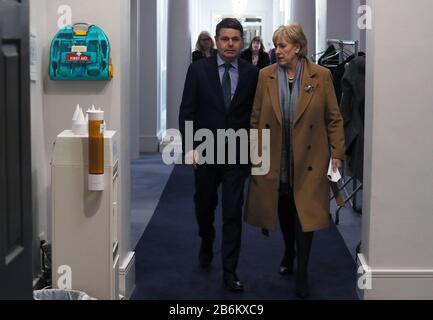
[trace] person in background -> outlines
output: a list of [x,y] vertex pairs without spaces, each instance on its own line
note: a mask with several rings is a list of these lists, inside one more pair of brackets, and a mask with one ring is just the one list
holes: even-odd
[[192,54],[192,61],[193,63],[201,59],[216,55],[217,50],[215,48],[215,44],[213,39],[209,32],[205,31],[202,31],[199,36],[196,43],[196,49]]
[[276,55],[276,49],[274,48],[269,51],[270,62],[271,64],[275,64],[277,62]]
[[241,58],[249,62],[255,66],[259,69],[262,69],[270,64],[270,61],[269,56],[265,51],[265,49],[262,41],[260,37],[256,35],[252,40],[249,47],[241,54]]
[[[326,176],[331,161],[334,173],[341,167],[345,156],[345,144],[343,122],[336,99],[331,73],[328,69],[314,64],[308,60],[307,41],[301,25],[293,24],[288,26],[283,26],[275,31],[273,38],[276,49],[277,63],[264,69],[260,73],[251,119],[251,129],[261,130],[270,130],[270,169],[268,174],[263,176],[252,176],[245,214],[245,222],[266,230],[275,230],[279,222],[284,240],[285,252],[279,268],[282,275],[293,273],[296,254],[297,262],[295,293],[298,298],[307,298],[309,294],[308,273],[308,263],[314,232],[328,227],[330,218],[330,187],[336,190]],[[260,151],[263,146],[258,145]]]
[[[225,163],[216,162],[217,156],[209,163],[198,163],[199,155],[197,149],[200,142],[190,146],[186,146],[186,122],[193,122],[194,134],[201,129],[207,129],[217,138],[217,131],[232,129],[236,131],[243,129],[249,130],[251,113],[258,77],[258,69],[245,61],[239,58],[243,42],[243,28],[239,21],[231,18],[222,20],[216,27],[216,42],[219,53],[209,58],[200,60],[190,65],[186,78],[179,116],[179,127],[181,132],[186,163],[192,165],[195,175],[195,193],[194,197],[195,211],[201,243],[198,257],[201,268],[209,268],[213,258],[213,248],[216,232],[214,225],[215,213],[218,203],[218,190],[221,185],[222,201],[222,242],[221,251],[223,270],[223,282],[227,290],[234,292],[242,292],[244,288],[236,273],[241,247],[242,221],[242,215],[244,200],[244,184],[251,171],[250,165],[240,163],[240,159],[231,164]],[[242,141],[237,139],[236,146],[238,156]],[[230,144],[224,144],[226,158]]]

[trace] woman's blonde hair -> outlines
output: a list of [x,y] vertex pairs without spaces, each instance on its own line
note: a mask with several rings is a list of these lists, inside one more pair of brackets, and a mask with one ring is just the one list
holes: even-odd
[[202,31],[199,35],[197,39],[196,46],[196,50],[201,51],[203,51],[203,49],[200,43],[200,39],[203,38],[209,38],[211,40],[212,44],[212,48],[215,48],[215,43],[213,38],[209,32],[207,31]]
[[286,26],[281,26],[275,31],[273,37],[273,41],[276,48],[277,46],[277,41],[281,38],[288,42],[295,44],[300,46],[300,50],[298,54],[300,57],[304,57],[308,56],[308,43],[305,34],[301,25],[297,24],[291,24]]

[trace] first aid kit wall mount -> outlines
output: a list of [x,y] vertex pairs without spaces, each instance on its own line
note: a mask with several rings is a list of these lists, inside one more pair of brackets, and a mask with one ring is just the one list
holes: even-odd
[[111,80],[113,76],[113,67],[110,52],[110,42],[103,30],[98,26],[85,23],[78,23],[71,26],[68,26],[58,31],[51,44],[50,53],[50,63],[49,72],[51,80]]

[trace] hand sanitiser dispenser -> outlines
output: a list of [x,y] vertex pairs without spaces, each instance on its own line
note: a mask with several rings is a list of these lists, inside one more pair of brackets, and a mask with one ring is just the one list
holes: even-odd
[[68,275],[64,273],[65,266],[70,267],[71,289],[86,292],[89,296],[102,300],[119,300],[119,293],[120,265],[118,224],[120,215],[119,178],[122,174],[119,165],[119,146],[118,135],[115,131],[105,130],[103,148],[104,170],[104,191],[96,192],[89,190],[88,181],[89,163],[89,140],[87,134],[76,135],[70,130],[65,130],[58,135],[53,146],[53,154],[51,164],[51,206],[52,218],[51,222],[52,256],[52,289],[63,289],[65,279]]
[[105,129],[104,120],[104,112],[99,110],[87,110],[88,115],[89,123],[88,121],[89,139],[88,145],[89,151],[89,170],[88,183],[89,191],[104,191],[104,133]]
[[77,23],[72,26],[68,26],[60,30],[53,39],[50,50],[50,60],[49,71],[51,80],[111,80],[113,76],[113,70],[112,61],[110,55],[110,42],[103,30],[97,26],[84,23]]

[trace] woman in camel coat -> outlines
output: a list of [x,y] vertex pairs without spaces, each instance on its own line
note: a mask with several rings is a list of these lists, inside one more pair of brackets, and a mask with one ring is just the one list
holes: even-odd
[[[326,176],[331,158],[334,172],[341,167],[345,152],[343,122],[338,107],[330,71],[307,60],[307,40],[300,24],[280,27],[275,33],[273,39],[276,49],[277,63],[262,70],[260,74],[251,120],[251,129],[259,129],[259,139],[251,142],[259,148],[270,148],[270,171],[264,176],[252,176],[246,208],[245,217],[247,223],[272,231],[276,229],[279,221],[283,235],[286,249],[280,268],[280,273],[285,274],[292,273],[296,247],[297,262],[296,289],[295,293],[298,297],[305,298],[309,296],[307,271],[309,255],[314,231],[328,227],[330,206],[330,182]],[[262,146],[261,133],[262,129],[270,129],[270,146]]]

